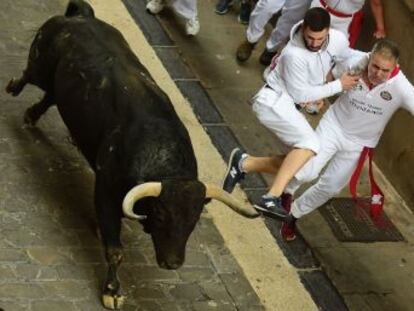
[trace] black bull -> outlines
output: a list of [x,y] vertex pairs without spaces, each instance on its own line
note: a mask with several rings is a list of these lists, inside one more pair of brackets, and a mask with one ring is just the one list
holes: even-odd
[[96,174],[95,191],[95,204],[101,234],[106,251],[106,258],[109,266],[103,292],[104,305],[109,308],[120,308],[124,298],[120,293],[120,283],[117,276],[117,270],[123,257],[120,239],[121,221],[123,214],[140,220],[146,232],[151,234],[158,264],[163,268],[176,269],[184,263],[186,242],[200,216],[203,206],[212,198],[220,200],[244,216],[255,217],[256,213],[244,209],[230,196],[217,187],[207,186],[198,180],[196,160],[188,133],[178,117],[165,93],[159,88],[131,50],[119,31],[95,17],[91,6],[81,0],[71,0],[64,15],[52,17],[42,25],[31,45],[27,67],[20,78],[11,80],[5,90],[16,97],[28,82],[35,85],[45,91],[43,99],[26,110],[24,120],[26,124],[33,125],[49,107],[55,104],[72,137]]

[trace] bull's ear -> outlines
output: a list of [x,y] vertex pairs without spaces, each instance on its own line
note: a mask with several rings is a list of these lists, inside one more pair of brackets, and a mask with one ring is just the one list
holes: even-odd
[[65,14],[66,17],[80,16],[94,18],[95,16],[94,11],[90,4],[82,0],[70,0],[67,7]]

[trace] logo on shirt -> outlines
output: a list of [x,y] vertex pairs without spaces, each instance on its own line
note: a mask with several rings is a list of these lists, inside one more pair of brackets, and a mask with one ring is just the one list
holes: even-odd
[[354,86],[354,90],[361,91],[363,90],[363,88],[362,84],[359,83]]
[[381,98],[382,98],[387,101],[390,101],[392,99],[392,95],[387,91],[382,91],[380,94]]

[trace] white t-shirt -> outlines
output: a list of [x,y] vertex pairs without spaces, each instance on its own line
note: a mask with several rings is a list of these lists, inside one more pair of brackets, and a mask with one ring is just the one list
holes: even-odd
[[356,86],[351,90],[343,93],[328,110],[324,116],[332,121],[337,123],[343,131],[346,137],[359,144],[372,148],[376,146],[389,120],[397,109],[402,108],[406,109],[414,116],[414,87],[400,70],[395,76],[370,90],[369,88],[361,78]]
[[[330,8],[336,11],[340,12],[344,14],[353,14],[362,9],[363,6],[365,2],[365,0],[325,0],[326,5]],[[313,0],[311,6],[312,7],[316,6],[321,7],[322,5],[319,0]]]
[[[342,13],[351,15],[361,10],[366,0],[325,0],[328,7],[334,10]],[[352,17],[339,17],[330,13],[331,19],[331,28],[341,31],[343,33],[348,37],[349,36],[348,29],[349,31],[349,26],[352,20]],[[310,7],[323,7],[319,0],[313,0]]]

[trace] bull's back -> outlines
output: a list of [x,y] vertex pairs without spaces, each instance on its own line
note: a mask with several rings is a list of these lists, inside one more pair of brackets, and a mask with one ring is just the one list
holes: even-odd
[[[123,142],[112,142],[116,144],[131,144],[139,145],[138,141],[156,141],[159,146],[154,148],[161,152],[168,152],[174,150],[174,154],[186,155],[187,166],[191,167],[190,171],[195,171],[195,160],[188,134],[175,112],[168,98],[159,88],[152,79],[147,71],[132,52],[120,33],[110,25],[96,19],[71,18],[54,43],[60,56],[57,64],[53,91],[59,111],[73,138],[92,166],[94,166],[99,150],[102,145],[108,144],[107,140],[112,138],[112,132],[122,130]],[[151,153],[138,149],[125,152],[130,156],[142,159]],[[161,122],[165,133],[164,138],[159,131]],[[168,158],[168,162],[181,161],[181,159]],[[173,167],[168,163],[164,161],[165,167]],[[145,143],[146,148],[151,144]],[[152,153],[151,160],[155,159]]]

